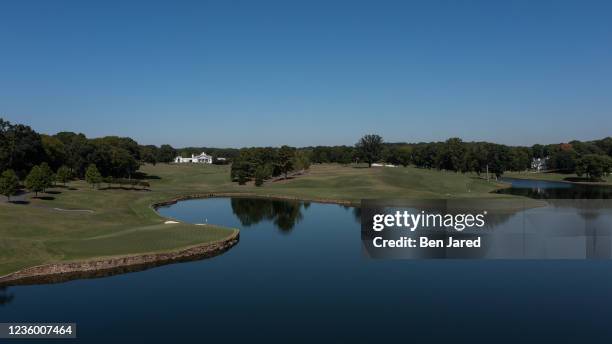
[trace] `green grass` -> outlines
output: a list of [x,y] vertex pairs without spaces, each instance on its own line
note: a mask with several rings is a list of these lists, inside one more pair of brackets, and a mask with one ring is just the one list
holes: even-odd
[[[61,193],[44,195],[56,198],[52,200],[30,199],[31,203],[27,205],[10,204],[0,200],[0,276],[27,267],[47,263],[173,250],[226,238],[232,231],[221,227],[184,224],[165,225],[164,220],[149,206],[154,203],[186,195],[213,192],[235,192],[274,196],[298,197],[304,199],[323,199],[357,201],[363,198],[382,198],[491,197],[489,192],[501,186],[469,175],[412,168],[362,168],[329,164],[313,166],[307,174],[293,179],[266,184],[259,188],[250,185],[240,186],[229,181],[229,166],[179,165],[144,166],[141,171],[160,178],[150,180],[152,191],[108,190],[94,190],[82,181],[73,182],[68,185],[74,189],[56,188],[52,190]],[[89,209],[94,213],[57,211],[53,208],[72,209]]]
[[[579,177],[575,174],[546,173],[521,172],[509,172],[504,174],[505,177],[540,180],[553,181],[566,181],[566,178],[575,178]],[[594,184],[601,184],[612,185],[612,175],[603,178],[604,180],[603,182],[599,182]]]

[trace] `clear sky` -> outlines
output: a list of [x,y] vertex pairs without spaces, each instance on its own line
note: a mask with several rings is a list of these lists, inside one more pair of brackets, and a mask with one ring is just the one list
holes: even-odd
[[612,1],[289,1],[141,1],[18,1],[0,3],[0,117],[29,125],[39,132],[77,131],[93,137],[108,135],[129,136],[144,144],[160,144],[233,147],[288,144],[298,146],[311,145],[354,144],[364,133],[378,133],[388,141],[438,141],[452,136],[510,144],[556,143],[576,139],[594,139],[612,135]]

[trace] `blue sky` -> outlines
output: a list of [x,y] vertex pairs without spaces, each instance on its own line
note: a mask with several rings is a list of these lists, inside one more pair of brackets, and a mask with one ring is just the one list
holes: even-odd
[[317,145],[352,144],[364,133],[378,133],[388,141],[433,141],[455,136],[510,144],[554,143],[575,139],[593,139],[612,135],[612,1],[317,1],[169,1],[165,2],[89,1],[16,1],[0,3],[0,118],[30,125],[39,132],[76,131],[92,136],[117,135],[134,137],[139,143],[203,146]]

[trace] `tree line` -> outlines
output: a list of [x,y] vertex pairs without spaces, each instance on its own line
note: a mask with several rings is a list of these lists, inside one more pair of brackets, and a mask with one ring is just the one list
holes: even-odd
[[121,185],[134,183],[123,182],[133,178],[136,172],[143,163],[155,164],[160,162],[167,163],[172,161],[178,152],[170,145],[152,146],[139,145],[133,138],[110,136],[99,138],[87,138],[84,134],[69,132],[61,132],[54,135],[47,135],[38,133],[28,126],[21,124],[13,124],[0,118],[0,193],[9,197],[15,193],[21,180],[26,188],[37,193],[49,188],[55,181],[64,183],[73,178],[84,178],[94,186],[104,181]]
[[524,171],[530,169],[534,158],[546,159],[546,170],[563,173],[574,173],[594,179],[600,178],[610,173],[612,152],[612,137],[587,142],[573,141],[567,143],[543,145],[537,144],[530,147],[520,146],[510,146],[486,142],[465,142],[459,138],[451,138],[443,142],[415,143],[385,143],[379,135],[365,135],[355,146],[336,146],[330,147],[320,146],[303,148],[313,163],[339,163],[344,164],[362,162],[371,164],[376,162],[407,166],[412,165],[417,167],[462,172],[475,172],[479,174],[488,171],[500,177],[505,171]]
[[245,184],[248,180],[254,180],[256,186],[260,186],[268,179],[282,176],[286,179],[291,172],[300,172],[309,169],[310,165],[310,159],[304,151],[286,145],[279,148],[269,147],[256,147],[240,149],[238,155],[233,159],[230,174],[232,181],[237,182],[241,185]]
[[0,188],[4,195],[12,194],[20,181],[31,186],[30,190],[43,190],[49,186],[49,180],[61,182],[73,178],[81,178],[90,181],[92,185],[108,182],[130,180],[142,164],[170,163],[179,154],[186,156],[204,151],[216,157],[223,156],[226,162],[232,162],[230,175],[232,180],[241,184],[254,179],[256,185],[262,185],[264,181],[281,176],[287,178],[289,174],[307,170],[311,163],[366,163],[370,166],[374,163],[380,163],[463,172],[489,172],[499,177],[506,171],[522,171],[530,169],[533,158],[546,159],[547,170],[565,173],[575,173],[593,180],[597,180],[609,174],[612,167],[612,137],[587,142],[573,141],[567,143],[543,145],[537,144],[530,147],[505,145],[486,142],[465,142],[459,138],[451,138],[443,142],[415,143],[386,143],[379,135],[366,135],[353,146],[315,146],[298,148],[286,146],[279,147],[221,148],[189,147],[178,150],[167,144],[158,147],[153,145],[140,145],[134,140],[128,137],[109,136],[100,138],[88,138],[82,133],[62,132],[52,135],[39,134],[24,124],[13,124],[0,118]]
[[[321,146],[297,148],[285,146],[278,148],[269,147],[263,148],[244,148],[239,150],[232,166],[232,180],[241,183],[255,179],[263,180],[280,175],[285,171],[300,170],[301,166],[292,166],[291,161],[296,156],[309,163],[366,163],[371,167],[373,163],[381,163],[405,166],[412,165],[416,167],[461,172],[473,172],[479,175],[487,172],[500,178],[505,171],[525,171],[531,169],[533,160],[539,158],[545,161],[547,171],[563,173],[575,173],[579,176],[596,181],[609,174],[612,169],[612,137],[591,141],[583,142],[575,140],[568,143],[526,146],[510,146],[486,142],[465,142],[459,138],[451,138],[443,142],[413,143],[386,143],[381,136],[373,134],[362,137],[354,146]],[[282,161],[289,161],[288,167],[284,168]]]
[[175,158],[177,151],[169,145],[163,145],[159,147],[151,145],[146,146],[140,145],[133,139],[126,137],[109,136],[100,138],[87,138],[84,134],[69,132],[61,132],[54,135],[39,134],[26,125],[18,124],[13,124],[0,118],[0,171],[13,170],[19,178],[24,178],[33,168],[44,162],[55,172],[64,165],[78,178],[84,178],[86,170],[90,165],[94,164],[103,176],[111,176],[117,178],[131,178],[142,163],[151,163],[170,162]]

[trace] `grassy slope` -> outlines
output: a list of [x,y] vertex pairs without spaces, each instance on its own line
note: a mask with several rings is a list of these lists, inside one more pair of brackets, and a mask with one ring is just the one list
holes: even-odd
[[[231,233],[226,229],[210,226],[206,228],[187,224],[165,225],[162,218],[149,207],[153,203],[170,199],[180,195],[208,192],[245,192],[266,195],[291,196],[314,199],[332,199],[356,201],[362,198],[383,197],[421,197],[425,198],[444,197],[469,197],[482,196],[501,185],[484,181],[473,177],[450,172],[442,172],[410,168],[359,168],[330,165],[313,166],[308,174],[292,180],[276,182],[257,189],[253,185],[239,186],[229,181],[229,166],[170,165],[144,166],[143,172],[162,178],[151,180],[152,191],[93,190],[82,182],[73,182],[70,186],[78,190],[54,189],[62,193],[52,195],[54,200],[33,199],[29,205],[19,205],[0,202],[0,276],[25,267],[52,262],[83,259],[106,256],[165,251],[221,239]],[[94,213],[70,212],[60,212],[52,208],[73,209],[91,209]]]
[[[545,173],[521,172],[509,172],[504,174],[505,177],[509,177],[527,179],[541,180],[552,181],[564,181],[565,177],[566,178],[578,177],[576,174]],[[612,175],[611,175],[604,178],[605,182],[597,183],[591,183],[594,184],[601,184],[612,185]]]

